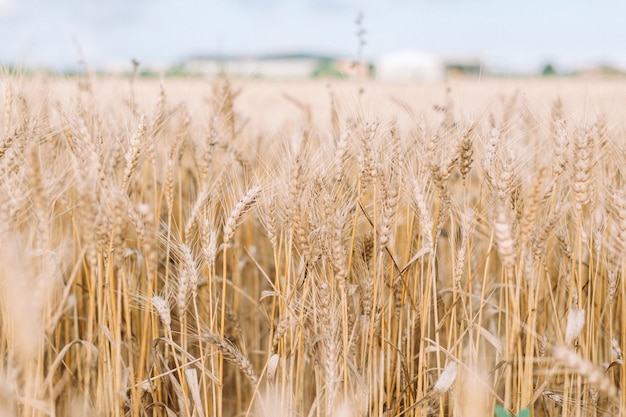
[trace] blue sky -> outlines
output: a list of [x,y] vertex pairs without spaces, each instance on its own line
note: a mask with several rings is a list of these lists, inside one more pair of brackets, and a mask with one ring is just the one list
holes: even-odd
[[63,68],[74,65],[79,59],[79,48],[91,67],[125,67],[133,57],[146,65],[161,66],[177,62],[193,54],[248,54],[303,51],[335,54],[353,58],[357,55],[356,16],[362,11],[366,42],[364,53],[367,58],[398,50],[415,49],[455,58],[480,58],[496,67],[526,70],[534,70],[549,61],[564,69],[599,63],[613,63],[626,68],[626,1],[620,0],[525,0],[377,0],[118,0],[0,0],[0,62]]

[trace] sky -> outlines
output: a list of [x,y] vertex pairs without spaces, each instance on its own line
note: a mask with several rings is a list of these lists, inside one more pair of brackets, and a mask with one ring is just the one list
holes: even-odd
[[558,69],[566,70],[599,64],[612,64],[626,69],[626,1],[620,0],[331,0],[0,0],[0,63],[22,66],[43,66],[59,69],[74,67],[82,59],[92,68],[130,68],[131,59],[137,59],[145,67],[163,68],[180,62],[191,55],[214,54],[225,55],[304,52],[330,54],[352,59],[358,56],[359,42],[355,20],[361,12],[365,43],[362,53],[367,60],[391,52],[410,50],[433,53],[448,59],[480,59],[491,67],[507,70],[533,71],[550,62]]

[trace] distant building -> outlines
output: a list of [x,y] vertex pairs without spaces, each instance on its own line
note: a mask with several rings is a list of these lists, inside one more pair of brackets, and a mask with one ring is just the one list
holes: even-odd
[[414,51],[401,51],[380,56],[375,63],[375,69],[376,79],[383,81],[437,81],[445,78],[445,67],[442,61],[436,55]]
[[483,63],[476,59],[442,59],[435,55],[416,51],[401,51],[380,56],[373,62],[357,62],[353,60],[328,56],[302,53],[253,56],[229,56],[211,55],[192,57],[175,68],[178,73],[211,75],[215,76],[225,74],[232,77],[274,79],[303,79],[321,77],[352,78],[364,79],[374,76],[377,80],[388,81],[436,81],[445,79],[447,75],[481,75]]
[[282,55],[269,55],[254,57],[247,57],[201,56],[192,58],[184,62],[181,68],[183,72],[210,75],[226,74],[234,77],[280,79],[300,79],[328,75],[333,72],[334,58],[308,54],[284,54]]

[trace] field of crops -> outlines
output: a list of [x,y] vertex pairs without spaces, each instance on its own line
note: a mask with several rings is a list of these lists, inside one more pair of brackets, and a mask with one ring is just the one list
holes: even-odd
[[58,78],[34,76],[0,76],[0,416],[386,416],[492,416],[498,404],[512,414],[531,409],[534,416],[617,416],[626,411],[623,353],[626,342],[626,84],[617,80],[552,79],[544,80],[453,80],[444,84],[383,84],[349,81],[273,82],[257,80]]

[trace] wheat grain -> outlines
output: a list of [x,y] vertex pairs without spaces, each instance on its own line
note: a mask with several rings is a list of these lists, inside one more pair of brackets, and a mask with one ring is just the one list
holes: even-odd
[[568,347],[558,346],[553,349],[553,355],[556,361],[564,367],[573,372],[584,377],[588,382],[592,386],[610,397],[614,397],[618,394],[616,388],[605,374],[603,369],[600,369],[588,360],[582,357]]
[[506,210],[503,204],[499,204],[497,207],[497,212],[494,227],[494,233],[497,245],[498,253],[505,268],[506,272],[509,277],[513,275],[516,262],[516,254],[515,243],[511,228],[511,224]]
[[248,190],[235,205],[231,211],[225,222],[223,230],[223,242],[226,244],[232,239],[237,225],[241,220],[246,211],[250,209],[251,205],[255,202],[261,190],[261,188],[258,184],[249,188]]
[[147,123],[144,116],[141,116],[139,120],[138,126],[134,134],[131,139],[130,144],[125,156],[126,164],[121,187],[122,191],[126,191],[128,187],[128,182],[137,165],[142,147],[144,146],[144,142],[147,131]]
[[169,304],[164,298],[158,295],[154,295],[151,300],[153,306],[161,322],[165,328],[167,334],[171,334],[171,326],[172,322]]
[[594,133],[586,129],[584,130],[579,129],[574,136],[574,162],[573,166],[574,180],[573,188],[576,198],[577,210],[581,210],[584,205],[589,201],[591,197],[590,193],[592,185],[591,170],[593,161],[592,158],[595,152],[594,145]]
[[225,358],[237,365],[250,381],[253,385],[257,385],[258,379],[248,358],[244,355],[231,343],[227,340],[221,338],[217,335],[208,333],[202,335],[203,340],[216,347],[224,354]]
[[177,249],[180,257],[180,264],[178,274],[177,302],[178,314],[182,317],[186,312],[189,295],[191,295],[195,298],[197,291],[197,287],[199,279],[198,268],[191,249],[187,244],[181,243]]

